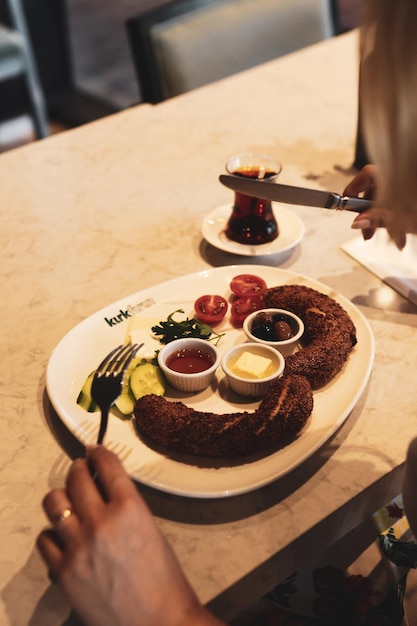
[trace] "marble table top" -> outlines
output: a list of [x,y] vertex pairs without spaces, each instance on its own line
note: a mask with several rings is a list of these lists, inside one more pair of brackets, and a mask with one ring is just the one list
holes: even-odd
[[0,525],[2,530],[0,622],[6,626],[51,625],[63,624],[70,610],[58,589],[52,586],[33,542],[46,521],[39,503],[49,488],[62,485],[72,457],[81,453],[81,447],[54,412],[45,393],[45,370],[53,349],[68,331],[99,309],[130,294],[189,273],[234,264],[260,264],[287,269],[320,281],[352,301],[369,321],[377,345],[371,378],[347,421],[317,453],[284,478],[250,493],[223,499],[183,498],[144,486],[140,487],[202,601],[227,620],[349,531],[367,521],[372,512],[400,491],[403,462],[408,442],[415,433],[415,386],[412,374],[417,368],[416,308],[339,248],[356,234],[350,230],[351,214],[304,207],[292,207],[306,225],[302,242],[282,256],[244,257],[219,250],[202,239],[201,222],[212,210],[231,202],[231,193],[217,182],[228,156],[241,152],[267,153],[283,162],[280,182],[341,192],[354,173],[352,167],[357,114],[357,34],[352,32],[155,106],[141,105],[97,122],[0,155],[2,304],[1,324],[2,370],[0,389],[2,408],[0,448]]

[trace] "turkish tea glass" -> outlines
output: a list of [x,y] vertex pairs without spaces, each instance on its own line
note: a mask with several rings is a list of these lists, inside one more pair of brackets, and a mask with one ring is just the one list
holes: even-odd
[[[279,228],[273,210],[271,201],[250,196],[235,191],[233,209],[226,226],[225,233],[228,238],[241,244],[256,245],[271,242],[279,236]],[[226,164],[226,170],[230,175],[254,178],[260,180],[264,179],[273,180],[278,176],[282,169],[281,164],[272,158],[264,155],[250,154],[241,154],[230,158]]]

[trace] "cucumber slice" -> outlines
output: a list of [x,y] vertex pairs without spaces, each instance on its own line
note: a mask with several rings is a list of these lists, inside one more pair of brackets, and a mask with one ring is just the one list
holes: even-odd
[[77,404],[81,406],[85,410],[89,412],[95,412],[99,410],[98,406],[93,400],[91,396],[91,387],[95,371],[90,373],[82,387],[77,399]]
[[131,392],[136,400],[147,394],[164,395],[165,391],[165,381],[164,376],[161,370],[158,366],[151,363],[146,362],[138,365],[133,371],[130,376],[129,383]]
[[[143,395],[153,393],[157,395],[164,395],[165,391],[165,382],[163,374],[158,366],[143,360],[143,358],[134,357],[126,371],[122,386],[120,395],[115,402],[115,406],[121,414],[121,417],[131,417],[136,400]],[[98,406],[93,400],[91,396],[91,386],[95,371],[93,371],[88,376],[77,398],[77,403],[85,410],[89,412],[95,412],[99,410]]]
[[130,391],[131,390],[125,390],[121,394],[115,402],[116,407],[124,417],[130,417],[133,412],[134,407],[135,399]]
[[130,363],[125,373],[123,381],[120,395],[115,402],[115,405],[122,414],[123,416],[130,417],[133,412],[134,407],[135,399],[131,390],[129,382],[132,373],[138,365],[142,363],[142,359],[138,357],[134,357]]

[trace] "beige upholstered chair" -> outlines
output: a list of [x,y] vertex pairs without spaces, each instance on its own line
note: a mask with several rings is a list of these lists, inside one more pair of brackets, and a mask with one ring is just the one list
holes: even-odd
[[40,83],[28,33],[22,6],[20,0],[7,0],[12,26],[11,28],[0,23],[0,81],[5,81],[20,75],[24,78],[32,120],[36,136],[41,139],[49,134],[45,103],[42,88]]
[[127,32],[143,100],[155,103],[317,42],[335,35],[332,0],[180,0],[131,18],[127,22]]

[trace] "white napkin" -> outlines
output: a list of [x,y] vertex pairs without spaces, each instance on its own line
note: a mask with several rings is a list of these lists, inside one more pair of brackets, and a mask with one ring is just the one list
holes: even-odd
[[402,251],[398,250],[394,243],[390,240],[385,230],[379,229],[371,240],[366,241],[360,236],[340,246],[343,250],[414,304],[417,305],[417,235],[407,235],[407,243]]

